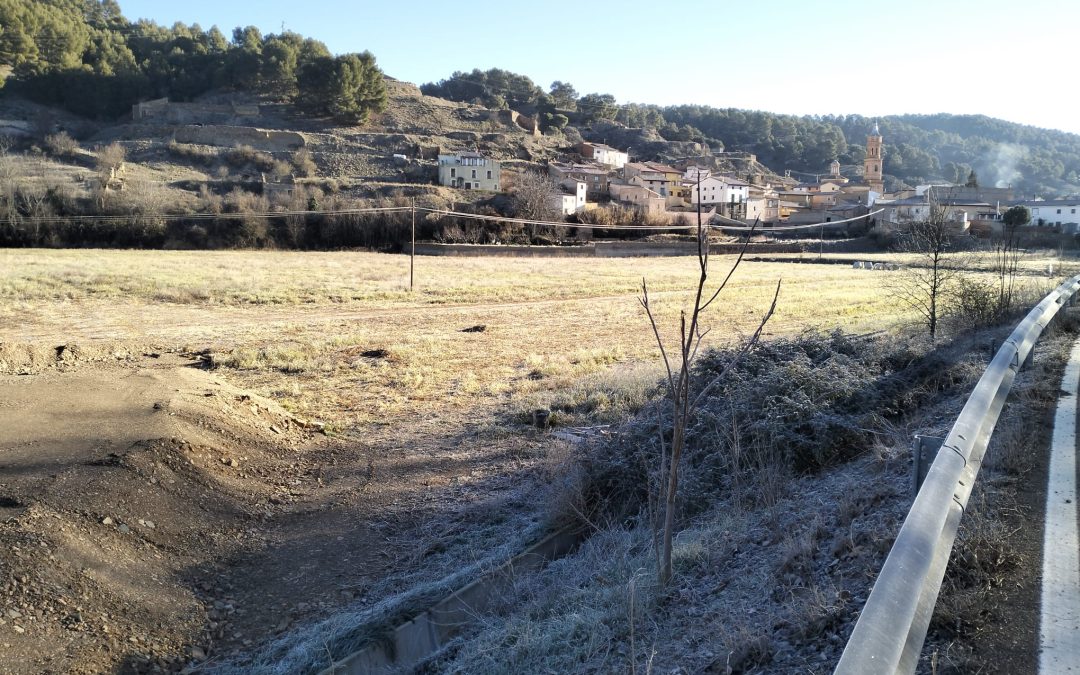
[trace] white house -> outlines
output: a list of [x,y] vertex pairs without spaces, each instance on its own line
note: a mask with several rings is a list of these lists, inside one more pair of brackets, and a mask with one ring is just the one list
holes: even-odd
[[695,181],[688,184],[692,204],[741,204],[747,201],[749,194],[749,184],[730,177],[717,175],[710,175],[699,182]]
[[559,183],[560,192],[554,195],[554,204],[563,215],[571,215],[585,209],[586,205],[586,197],[588,186],[585,181],[570,179],[566,179]]
[[585,158],[616,169],[622,169],[629,160],[628,153],[616,149],[608,145],[597,143],[584,142],[578,145],[578,152]]
[[439,154],[438,160],[439,185],[459,188],[495,191],[500,191],[501,173],[501,163],[475,152],[463,152],[455,154]]
[[1021,204],[1031,211],[1031,224],[1038,226],[1054,226],[1066,228],[1062,231],[1075,232],[1080,225],[1080,200],[1076,199],[1065,200],[1026,201]]

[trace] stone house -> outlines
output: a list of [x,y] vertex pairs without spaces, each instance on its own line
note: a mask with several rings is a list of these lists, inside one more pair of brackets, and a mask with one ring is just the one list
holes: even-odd
[[659,215],[666,213],[666,201],[665,197],[653,190],[639,184],[629,183],[611,183],[610,190],[612,199],[621,204],[635,208],[649,215]]
[[634,183],[650,189],[664,197],[683,199],[688,195],[683,185],[683,172],[670,166],[654,162],[637,163],[627,162],[623,168],[623,178],[629,183]]
[[557,183],[568,179],[581,181],[586,184],[588,198],[595,200],[609,196],[610,175],[608,170],[604,167],[596,164],[565,164],[553,162],[548,165],[549,174]]

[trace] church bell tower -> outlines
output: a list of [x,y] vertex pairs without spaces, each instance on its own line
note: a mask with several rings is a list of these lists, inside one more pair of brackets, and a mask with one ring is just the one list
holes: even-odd
[[880,194],[884,193],[882,166],[882,137],[876,122],[867,140],[866,154],[864,162],[864,180],[869,185],[870,189]]

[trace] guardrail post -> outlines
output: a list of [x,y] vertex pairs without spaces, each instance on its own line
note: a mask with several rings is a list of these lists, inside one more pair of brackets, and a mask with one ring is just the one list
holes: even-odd
[[944,442],[944,438],[930,436],[914,435],[912,450],[912,499],[916,497],[937,454]]

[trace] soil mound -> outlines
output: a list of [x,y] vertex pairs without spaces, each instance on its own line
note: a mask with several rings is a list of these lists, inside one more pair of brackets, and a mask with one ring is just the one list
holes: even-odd
[[117,668],[130,672],[181,668],[233,634],[225,634],[238,608],[227,589],[204,573],[209,551],[215,560],[251,545],[259,523],[273,518],[294,501],[293,478],[304,471],[298,450],[319,442],[316,429],[268,400],[238,389],[179,357],[152,358],[124,368],[78,367],[80,350],[65,347],[21,359],[19,368],[68,363],[67,370],[49,369],[31,378],[0,374],[0,645],[0,670],[7,672],[100,672]]

